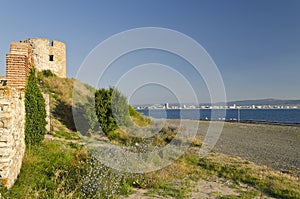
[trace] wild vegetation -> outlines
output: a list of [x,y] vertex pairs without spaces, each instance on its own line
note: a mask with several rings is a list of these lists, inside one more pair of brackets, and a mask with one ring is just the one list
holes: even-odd
[[25,118],[25,141],[27,145],[33,145],[40,144],[43,139],[44,139],[44,135],[46,134],[46,115],[45,102],[41,92],[38,86],[38,81],[35,75],[35,71],[33,68],[30,70],[30,74],[27,81],[25,91],[25,109],[26,113]]
[[95,108],[97,117],[99,122],[101,126],[102,131],[107,135],[111,132],[119,128],[117,127],[119,126],[128,126],[132,125],[129,114],[129,105],[128,105],[126,97],[120,93],[121,92],[116,89],[112,88],[106,89],[103,88],[96,91],[95,96]]
[[[251,162],[238,158],[212,152],[205,158],[199,158],[198,153],[202,144],[200,138],[196,137],[190,140],[192,144],[185,154],[171,164],[161,170],[140,174],[121,172],[106,166],[98,159],[97,154],[87,150],[82,136],[91,137],[95,134],[104,135],[104,133],[96,132],[93,125],[91,129],[86,129],[89,133],[83,134],[76,131],[72,116],[72,87],[75,80],[58,78],[49,71],[45,71],[38,76],[40,86],[42,90],[51,94],[51,112],[52,138],[43,141],[39,144],[26,149],[21,172],[16,183],[11,190],[0,189],[1,195],[5,198],[118,198],[121,194],[125,197],[138,189],[147,190],[145,195],[179,198],[189,198],[200,180],[215,181],[222,179],[228,183],[230,187],[236,191],[238,195],[216,195],[216,198],[251,198],[268,195],[279,198],[300,198],[300,183],[297,177],[282,173],[264,166],[258,166]],[[113,144],[133,150],[139,150],[142,145],[161,147],[168,145],[176,136],[180,129],[176,126],[166,125],[151,137],[136,137],[128,134],[127,129],[134,130],[138,127],[148,128],[152,121],[136,112],[132,107],[125,106],[124,99],[121,99],[123,104],[132,122],[129,126],[122,128],[109,128],[108,136]],[[85,119],[92,124],[99,119],[88,110],[84,115]],[[96,93],[96,90],[86,85],[81,84],[82,89],[91,91]],[[98,97],[104,94],[113,93],[109,90],[102,90]],[[185,140],[176,140],[175,144],[184,144]],[[98,106],[103,103],[107,106],[108,102],[95,102]],[[88,103],[89,99],[83,98],[82,103]],[[102,120],[106,121],[116,123],[110,119]],[[98,117],[102,115],[98,112]]]
[[36,145],[26,149],[20,174],[15,184],[9,191],[4,188],[1,188],[1,196],[4,198],[58,198],[72,198],[81,197],[79,184],[81,180],[80,177],[85,173],[83,173],[86,166],[87,151],[81,146],[76,144],[72,144],[56,141],[48,141],[44,140],[40,145]]

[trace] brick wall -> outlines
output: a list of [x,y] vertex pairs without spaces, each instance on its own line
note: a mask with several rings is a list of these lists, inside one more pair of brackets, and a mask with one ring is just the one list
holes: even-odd
[[26,85],[26,80],[29,73],[29,70],[33,64],[32,59],[30,48],[30,44],[16,42],[12,42],[10,46],[10,53],[6,55],[6,74],[7,86],[19,87],[23,87],[23,89]]

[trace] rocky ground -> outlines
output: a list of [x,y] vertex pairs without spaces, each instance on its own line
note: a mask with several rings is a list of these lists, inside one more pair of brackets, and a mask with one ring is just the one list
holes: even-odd
[[[238,156],[242,158],[253,162],[260,165],[265,165],[273,168],[293,175],[300,176],[300,127],[270,125],[256,124],[234,123],[224,123],[224,127],[222,132],[214,149],[218,152],[234,156]],[[220,178],[212,181],[206,180],[199,180],[191,193],[191,198],[217,198],[223,195],[236,195],[238,191],[231,187],[227,182]],[[125,198],[141,198],[145,199],[150,198],[159,198],[159,196],[147,196],[146,191],[141,189],[139,190],[135,190],[135,193]],[[204,138],[210,122],[202,121],[200,123],[198,132],[200,137]],[[173,124],[178,124],[178,121],[172,121]],[[265,196],[257,198],[271,198]],[[244,189],[251,189],[251,186]]]
[[[258,124],[236,123],[224,122],[224,126],[220,136],[213,150],[229,155],[238,156],[242,158],[253,162],[260,165],[265,165],[274,168],[274,169],[300,176],[300,126],[286,126],[278,125]],[[206,121],[199,121],[198,135],[203,141],[210,123],[211,122]],[[195,121],[191,120],[183,123],[186,125],[194,126]],[[180,121],[172,120],[169,124],[178,125]]]
[[[213,181],[203,180],[199,180],[193,189],[191,193],[190,199],[217,199],[221,197],[222,196],[236,196],[238,199],[240,195],[239,192],[241,191],[231,186],[230,187],[231,183],[221,178],[217,179]],[[151,195],[147,194],[147,190],[143,189],[134,189],[134,193],[128,196],[122,196],[121,199],[157,199],[161,198],[168,199],[174,199],[176,198],[170,197],[164,197],[157,195]],[[253,199],[273,199],[275,198],[267,196],[263,194],[261,196],[257,196],[257,197]],[[255,189],[246,185],[241,185],[243,190],[255,190]]]
[[271,125],[249,124],[225,123],[223,131],[215,147],[217,151],[225,154],[237,156],[251,161],[255,163],[268,166],[278,170],[300,176],[300,127],[284,126]]

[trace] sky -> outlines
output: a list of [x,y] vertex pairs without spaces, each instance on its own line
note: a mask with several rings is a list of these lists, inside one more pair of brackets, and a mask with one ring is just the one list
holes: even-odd
[[[169,29],[182,33],[200,44],[215,63],[224,83],[227,101],[250,99],[274,98],[279,99],[300,99],[300,0],[205,0],[184,1],[168,0],[161,1],[157,0],[146,1],[140,0],[116,1],[112,0],[102,1],[60,1],[56,0],[48,1],[29,0],[25,1],[5,0],[1,1],[0,14],[0,74],[5,75],[5,54],[9,52],[9,42],[35,37],[47,38],[65,42],[67,46],[67,77],[78,77],[80,67],[84,65],[84,60],[89,60],[89,54],[102,42],[114,35],[131,29],[147,27],[157,27]],[[182,58],[169,52],[152,49],[146,49],[126,54],[116,60],[102,78],[97,80],[97,87],[114,86],[125,74],[136,66],[149,63],[159,63],[170,66],[162,69],[158,69],[156,78],[164,78],[172,82],[178,82],[180,86],[179,75],[183,76],[182,81],[187,80],[187,87],[178,86],[176,91],[165,85],[151,83],[135,87],[135,92],[126,90],[131,82],[122,82],[122,90],[129,99],[132,104],[138,104],[172,102],[194,103],[192,92],[187,92],[189,85],[200,103],[211,101],[211,94],[206,83],[205,78],[196,72],[191,64]],[[169,68],[175,69],[175,73],[169,72],[165,73],[163,69],[174,71]],[[140,73],[141,77],[148,78],[147,74]],[[181,43],[173,42],[180,47]],[[168,38],[161,38],[163,42]]]

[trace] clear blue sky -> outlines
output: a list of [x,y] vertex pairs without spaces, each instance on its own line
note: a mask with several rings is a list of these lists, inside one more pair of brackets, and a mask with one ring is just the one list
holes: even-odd
[[[157,0],[147,1],[143,0],[119,1],[60,1],[56,0],[48,1],[35,1],[31,0],[23,1],[6,0],[1,2],[0,13],[0,58],[1,74],[5,74],[5,55],[9,50],[9,42],[17,41],[32,37],[43,37],[64,41],[67,45],[67,74],[70,78],[75,76],[84,59],[92,49],[102,41],[116,33],[137,27],[162,27],[177,30],[193,38],[203,46],[214,60],[222,75],[225,84],[228,100],[272,98],[287,99],[300,99],[300,0],[230,0],[224,1],[220,0],[194,1]],[[137,103],[147,103],[152,96],[152,102],[160,101],[155,96],[155,86],[149,86],[146,93],[152,91],[148,96],[136,93]],[[166,94],[164,101],[172,100],[171,94]],[[194,81],[191,74],[191,79],[196,85],[198,80]],[[207,96],[200,100],[207,101]],[[145,58],[145,62],[152,61]]]

